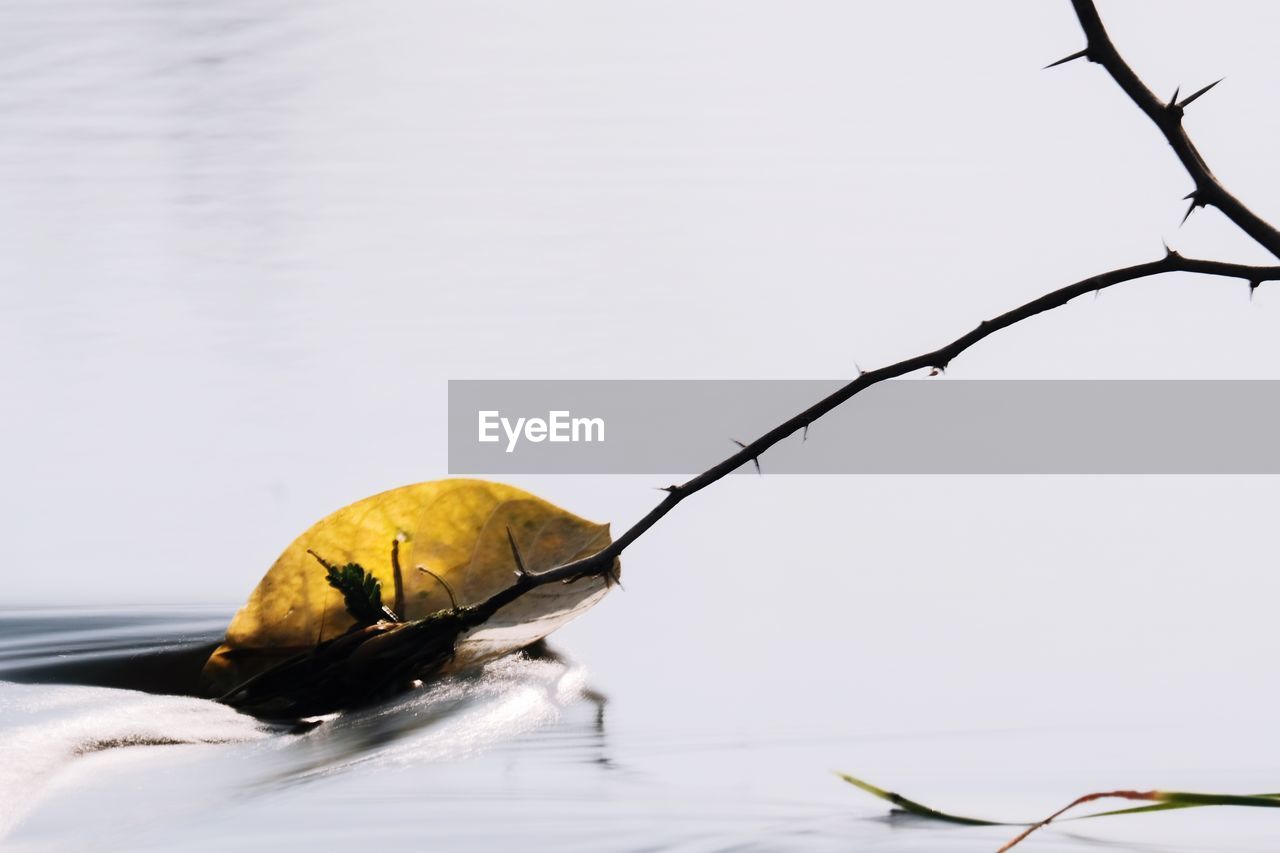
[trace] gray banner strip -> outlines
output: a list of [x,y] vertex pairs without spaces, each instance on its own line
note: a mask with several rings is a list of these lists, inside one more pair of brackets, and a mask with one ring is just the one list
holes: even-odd
[[[924,379],[891,381],[870,388],[813,425],[805,442],[799,435],[783,441],[760,460],[766,474],[1278,474],[1280,468],[1280,381],[995,381]],[[733,453],[733,438],[748,442],[842,386],[842,381],[806,380],[536,380],[449,381],[449,470],[451,474],[695,474]]]

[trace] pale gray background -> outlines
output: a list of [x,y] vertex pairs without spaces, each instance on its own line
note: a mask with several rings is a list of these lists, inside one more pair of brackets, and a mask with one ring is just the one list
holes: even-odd
[[[1154,131],[1096,67],[1038,68],[1082,44],[1066,3],[915,4],[777,3],[26,3],[9,1],[0,30],[0,220],[4,603],[240,602],[289,538],[352,498],[444,473],[447,377],[838,377],[939,345],[983,317],[1081,276],[1158,255],[1161,237],[1188,253],[1262,261],[1265,256],[1210,212],[1177,229],[1189,183]],[[751,555],[768,549],[804,577],[838,553],[846,568],[812,583],[822,600],[851,607],[864,635],[895,636],[901,645],[946,635],[941,653],[974,662],[1003,649],[1008,628],[1044,657],[1127,642],[1150,652],[1183,635],[1192,661],[1232,654],[1224,679],[1265,649],[1275,582],[1271,529],[1278,483],[1271,479],[740,479],[696,497],[628,552],[630,593],[565,632],[578,646],[639,633],[650,620],[699,613]],[[1088,298],[985,343],[953,365],[949,377],[1280,377],[1280,324],[1268,289],[1249,303],[1243,283],[1168,277]],[[1106,15],[1124,51],[1161,92],[1229,76],[1187,119],[1218,172],[1263,214],[1280,217],[1274,41],[1280,10],[1266,3],[1108,4]],[[645,478],[520,478],[516,482],[589,517],[626,525],[660,497]],[[1160,611],[1142,631],[1095,614],[1086,637],[1073,637],[1081,603],[1110,612]],[[926,599],[886,606],[899,584]],[[1240,441],[1272,441],[1241,425]],[[678,576],[683,603],[665,594]]]
[[[1154,131],[1096,67],[1038,68],[1082,43],[1066,2],[965,4],[733,3],[88,3],[8,1],[0,31],[0,232],[3,525],[8,602],[238,600],[295,531],[352,498],[445,471],[445,378],[835,378],[935,347],[987,316],[1080,276],[1156,256],[1163,237],[1185,252],[1257,261],[1266,257],[1210,211],[1177,228],[1189,182]],[[1267,289],[1250,305],[1241,283],[1168,277],[1088,298],[985,343],[952,366],[951,378],[1280,377],[1280,338]],[[1229,77],[1187,120],[1218,172],[1265,216],[1280,217],[1279,111],[1270,108],[1280,72],[1271,48],[1280,10],[1263,3],[1109,4],[1105,8],[1119,44],[1159,91]],[[872,481],[790,482],[725,484],[681,514],[728,539],[745,529],[733,503],[792,492],[810,512],[830,489],[875,511],[878,530],[915,523],[883,509]],[[555,479],[520,483],[585,514],[625,524],[653,500],[646,481]],[[1023,482],[956,482],[970,511],[997,520]],[[1220,482],[1160,483],[1163,500],[1139,509],[1157,523],[1178,509],[1168,494],[1222,488],[1244,507],[1261,502]],[[658,564],[686,550],[679,523],[655,532],[632,559]],[[1064,501],[1107,501],[1113,483],[1037,483]],[[778,521],[810,538],[820,531],[799,512]],[[900,482],[926,499],[937,485]]]
[[[444,474],[446,378],[838,378],[941,345],[990,314],[1097,271],[1158,257],[1162,238],[1186,253],[1257,262],[1266,257],[1211,211],[1178,228],[1190,182],[1154,130],[1097,67],[1038,68],[1083,46],[1066,0],[967,3],[731,2],[188,2],[5,0],[0,14],[0,604],[240,602],[286,543],[319,516],[366,494]],[[762,781],[841,806],[855,798],[820,774],[840,766],[954,807],[980,807],[1059,766],[1081,771],[1046,783],[1023,814],[1102,783],[1275,790],[1271,742],[1219,740],[1222,723],[1268,722],[1274,708],[1275,478],[735,478],[692,499],[627,552],[627,587],[560,635],[615,697],[615,725],[639,731],[937,732],[1119,721],[1131,734],[1081,748],[978,744],[945,767],[929,745],[868,753],[826,747]],[[945,378],[1280,378],[1280,296],[1264,288],[1250,304],[1243,283],[1169,276],[1083,299],[987,342],[955,362]],[[1124,52],[1162,94],[1228,79],[1189,111],[1188,126],[1226,183],[1273,221],[1280,218],[1275,4],[1105,1],[1104,14]],[[513,482],[591,518],[626,526],[661,497],[650,478],[513,478]],[[1155,716],[1188,720],[1200,737],[1142,738]],[[778,607],[805,617],[761,640]],[[975,771],[1001,776],[977,792],[966,784]],[[1241,424],[1241,443],[1276,440]]]

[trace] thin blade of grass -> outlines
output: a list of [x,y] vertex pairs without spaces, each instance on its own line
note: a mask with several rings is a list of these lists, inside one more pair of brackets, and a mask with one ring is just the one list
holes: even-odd
[[1100,817],[1120,813],[1132,813],[1157,810],[1162,806],[1169,808],[1180,808],[1210,806],[1234,806],[1272,808],[1280,808],[1280,798],[1268,795],[1238,795],[1166,791],[1125,791],[1098,792],[1080,797],[1048,817],[1032,825],[1001,848],[997,853],[1006,853],[1037,830],[1047,825],[1067,811],[1080,805],[1101,799],[1116,798],[1150,801],[1158,805],[1121,810],[1117,812],[1085,815],[1078,819]]
[[907,812],[923,817],[946,822],[974,826],[1024,826],[1028,824],[1013,824],[955,815],[936,810],[902,796],[896,793],[885,790],[845,773],[836,773],[839,777],[848,783],[880,799],[888,802]]
[[[952,814],[929,807],[895,792],[888,791],[849,774],[836,773],[842,780],[909,813],[929,819],[961,825],[1027,827],[1024,831],[1001,848],[1002,853],[1013,848],[1032,833],[1050,823],[1210,806],[1223,806],[1280,808],[1280,793],[1238,795],[1169,791],[1114,791],[1089,794],[1078,798],[1046,819],[1036,822],[1018,822],[996,821]],[[1115,798],[1150,801],[1149,805],[1093,813],[1060,819],[1065,812],[1080,805],[1106,798]]]
[[[1201,807],[1213,805],[1260,805],[1256,803],[1194,802],[1176,802],[1170,801],[1150,805],[1105,811],[1082,816],[1072,819],[1082,819],[1095,817],[1114,816],[1180,809]],[[1246,795],[1245,799],[1273,799],[1280,803],[1280,793],[1264,793],[1252,795]],[[1195,795],[1201,797],[1205,797],[1214,795]]]

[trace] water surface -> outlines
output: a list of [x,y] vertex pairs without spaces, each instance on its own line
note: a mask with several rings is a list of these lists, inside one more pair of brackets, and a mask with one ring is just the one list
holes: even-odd
[[[992,851],[1007,833],[902,820],[833,776],[842,769],[949,810],[1018,819],[1040,816],[1084,791],[1121,787],[1277,791],[1274,521],[1280,486],[1274,478],[774,477],[732,477],[687,502],[626,552],[626,586],[552,639],[563,660],[508,660],[295,735],[184,693],[204,652],[283,547],[318,518],[367,494],[444,475],[447,378],[837,378],[937,347],[991,315],[1085,275],[1155,257],[1162,237],[1189,255],[1262,260],[1212,212],[1179,225],[1187,186],[1165,145],[1094,67],[1039,68],[1080,46],[1067,2],[785,3],[768,0],[555,0],[551,2],[8,0],[0,5],[0,778],[0,833],[16,850],[394,849]],[[939,378],[1280,377],[1280,323],[1269,289],[1172,278],[1078,302],[978,347]],[[1118,38],[1162,93],[1228,76],[1187,118],[1219,172],[1263,213],[1280,193],[1276,140],[1274,4],[1161,3],[1162,15],[1119,1],[1102,4]],[[1257,851],[1275,849],[1276,815],[1203,810],[1057,828],[1027,850]],[[536,477],[511,482],[617,531],[654,505],[667,478]],[[847,439],[815,423],[808,446]],[[695,437],[728,454],[734,434]]]
[[[1004,829],[953,827],[896,815],[834,779],[828,771],[838,756],[853,756],[866,767],[890,767],[934,800],[1014,817],[1033,815],[1073,786],[1081,792],[1126,763],[1090,761],[1087,773],[1069,755],[1107,741],[1129,758],[1191,735],[1180,731],[1079,729],[851,735],[799,705],[783,728],[760,718],[717,732],[718,711],[669,694],[686,724],[679,730],[658,731],[594,688],[591,671],[570,659],[513,657],[490,664],[478,672],[432,684],[381,706],[335,715],[304,734],[270,726],[203,699],[92,685],[120,680],[121,667],[152,674],[152,689],[169,687],[155,673],[188,671],[216,637],[221,614],[205,609],[7,612],[0,621],[0,677],[23,682],[0,681],[1,824],[8,845],[17,850],[136,849],[345,849],[372,844],[384,849],[687,850],[991,850],[1010,834]],[[1146,850],[1259,850],[1267,818],[1241,812],[1226,818],[1206,812],[1140,818],[1109,826],[1063,825],[1027,849],[1084,850],[1099,846]],[[1016,779],[999,772],[1030,750],[1043,761],[1035,775]],[[1232,782],[1264,784],[1264,773],[1232,773]],[[1209,784],[1224,781],[1222,773],[1205,767],[1200,776]]]

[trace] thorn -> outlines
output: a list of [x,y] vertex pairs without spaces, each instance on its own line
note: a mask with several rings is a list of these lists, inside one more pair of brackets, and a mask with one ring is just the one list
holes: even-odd
[[506,529],[512,553],[517,566],[516,575],[522,578],[527,577],[529,574],[509,524]]
[[1180,92],[1180,86],[1176,88],[1174,93],[1167,105],[1168,107],[1173,108],[1178,106],[1178,99]]
[[860,365],[856,360],[853,362],[860,376],[866,373],[866,371],[860,367]]
[[1101,288],[1100,288],[1093,291],[1094,299],[1095,303],[1098,300],[1101,292]]
[[[1180,102],[1175,105],[1180,108],[1184,108],[1196,100],[1222,82],[1226,78],[1219,78],[1219,79],[1197,91]],[[1176,101],[1176,92],[1175,99]]]
[[804,426],[802,436],[802,443],[807,441],[807,436],[810,426],[807,422]]
[[1248,282],[1249,292],[1249,299],[1251,303],[1254,299],[1254,292],[1261,286],[1261,281],[1257,280],[1252,280]]
[[947,365],[943,364],[945,365],[933,366],[929,374],[930,377],[938,376],[944,374],[946,369]]
[[1177,251],[1168,246],[1167,242],[1161,241],[1165,251],[1165,259],[1168,260],[1181,257]]
[[[758,475],[762,475],[761,467],[757,457],[752,457],[752,461],[756,469]],[[747,445],[736,439],[730,439],[741,448],[745,450]]]
[[1062,58],[1045,66],[1042,70],[1046,70],[1082,58],[1087,58],[1090,50],[1086,48],[1077,52]]
[[662,487],[654,487],[658,490],[663,491],[669,493],[673,493],[678,491],[679,487],[675,484]]
[[1179,225],[1184,225],[1193,211],[1202,205],[1197,199],[1193,197]]
[[439,575],[420,565],[416,567],[418,571],[428,575],[435,579],[445,590],[450,599],[453,611],[460,610],[454,592],[450,585]]

